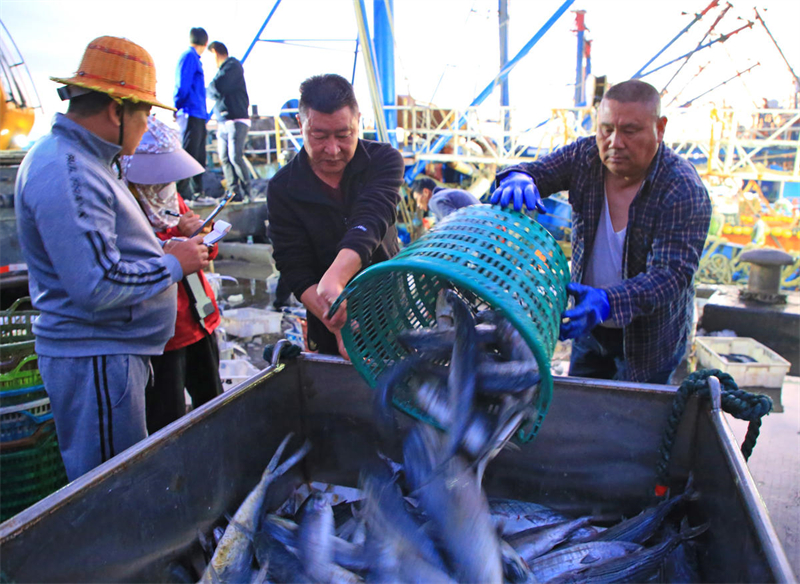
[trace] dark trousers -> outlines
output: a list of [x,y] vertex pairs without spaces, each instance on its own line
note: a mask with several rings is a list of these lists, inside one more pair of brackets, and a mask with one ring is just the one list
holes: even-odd
[[[206,120],[199,118],[188,116],[185,130],[183,134],[182,143],[183,148],[196,160],[205,168],[206,166],[206,139],[207,135],[206,126]],[[192,195],[202,196],[204,192],[202,180],[203,176],[201,173],[197,175],[177,182],[177,190],[185,200],[191,200],[195,197]]]
[[307,316],[307,325],[308,347],[309,351],[315,351],[321,354],[335,355],[339,355],[338,344],[336,338],[319,319],[309,312]]
[[244,148],[249,128],[244,122],[219,122],[217,136],[218,154],[228,189],[232,190],[237,189],[242,196],[250,196],[250,174],[244,158]]
[[288,285],[283,277],[279,277],[278,283],[276,288],[275,299],[273,303],[273,307],[278,308],[285,306],[288,306],[292,292]]
[[[624,334],[623,329],[607,328],[598,325],[588,334],[573,340],[569,372],[569,376],[624,381],[628,381],[627,371],[623,348]],[[672,370],[655,372],[651,374],[646,383],[667,384]]]
[[186,412],[184,388],[188,391],[195,409],[223,392],[219,374],[219,354],[214,333],[184,348],[166,352],[162,355],[151,358],[155,380],[147,385],[145,395],[147,431],[151,434],[183,416]]

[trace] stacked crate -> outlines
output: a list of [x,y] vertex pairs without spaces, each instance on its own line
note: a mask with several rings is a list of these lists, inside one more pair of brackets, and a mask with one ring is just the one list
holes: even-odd
[[35,351],[32,325],[38,315],[36,311],[19,309],[30,298],[21,298],[7,311],[0,311],[0,493],[0,521],[4,521],[68,483],[59,451],[49,399],[44,389]]

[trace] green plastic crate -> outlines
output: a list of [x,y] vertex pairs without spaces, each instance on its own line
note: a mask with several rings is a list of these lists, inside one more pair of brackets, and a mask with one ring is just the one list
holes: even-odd
[[3,344],[34,340],[35,337],[32,328],[33,323],[39,316],[39,311],[33,310],[20,310],[19,307],[26,303],[31,303],[30,297],[23,297],[16,300],[10,308],[4,311],[0,311],[0,343]]
[[[475,311],[488,308],[498,311],[517,329],[533,352],[542,376],[535,415],[517,436],[525,443],[535,436],[546,414],[552,395],[552,380],[550,362],[558,337],[560,316],[567,304],[566,286],[570,277],[567,261],[557,242],[543,227],[527,215],[487,205],[476,205],[464,208],[450,215],[392,259],[368,268],[351,281],[333,307],[346,300],[348,320],[342,332],[344,344],[354,367],[371,387],[375,387],[378,378],[385,369],[406,357],[408,353],[397,340],[398,333],[408,329],[434,326],[437,294],[443,288],[452,288],[468,301]],[[395,406],[417,418],[426,419],[407,388],[397,387],[395,394]]]
[[9,390],[18,390],[40,385],[43,383],[41,375],[38,368],[38,355],[32,354],[20,359],[15,368],[7,373],[0,374],[0,393]]
[[31,310],[20,310],[20,306],[30,302],[30,297],[18,298],[8,310],[0,311],[0,392],[11,390],[17,390],[42,385],[42,379],[38,369],[38,358],[35,352],[35,338],[32,328],[34,322],[39,315],[39,311]]
[[0,521],[4,521],[54,492],[68,483],[66,473],[58,446],[54,423],[50,421],[41,425],[34,435],[24,439],[0,444],[0,493]]

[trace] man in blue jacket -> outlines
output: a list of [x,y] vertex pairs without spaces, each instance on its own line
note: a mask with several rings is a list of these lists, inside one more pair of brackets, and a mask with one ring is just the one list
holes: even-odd
[[121,178],[118,156],[133,154],[146,128],[151,106],[172,109],[156,100],[154,61],[144,49],[125,39],[105,36],[90,42],[76,76],[52,79],[65,85],[58,92],[70,102],[66,115],[57,114],[50,133],[37,142],[20,165],[14,194],[19,242],[29,270],[29,283],[33,306],[41,312],[34,324],[39,367],[50,401],[62,457],[71,481],[147,436],[145,421],[145,387],[151,373],[150,356],[159,355],[175,330],[177,282],[208,265],[208,251],[201,237],[161,245],[143,212]]
[[[208,34],[203,28],[197,27],[190,30],[190,47],[181,55],[176,72],[176,84],[174,96],[174,103],[177,110],[176,117],[183,134],[183,148],[205,168],[206,164],[206,123],[209,118],[207,110],[203,67],[200,58],[208,43]],[[202,173],[178,183],[178,190],[184,199],[191,200],[203,196]]]
[[251,123],[249,115],[249,101],[242,64],[235,57],[230,57],[226,46],[217,40],[208,45],[208,51],[215,56],[218,72],[208,87],[208,96],[216,101],[214,109],[218,123],[217,140],[219,157],[228,189],[236,191],[235,201],[242,201],[250,198],[250,172],[244,158],[244,147]]

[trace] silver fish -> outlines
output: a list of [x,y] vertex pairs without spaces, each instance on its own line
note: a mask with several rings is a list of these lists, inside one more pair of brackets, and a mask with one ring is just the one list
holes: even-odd
[[583,517],[576,520],[533,528],[511,536],[507,540],[525,561],[529,563],[538,557],[550,551],[557,545],[564,541],[575,530],[584,526],[590,522],[591,517]]
[[503,537],[509,536],[527,529],[564,522],[570,518],[548,507],[536,503],[500,498],[489,498],[488,503],[493,523]]
[[[381,536],[381,540],[388,543],[381,545],[392,545],[396,547],[409,547],[428,564],[443,571],[445,567],[434,542],[422,526],[408,513],[406,503],[399,488],[392,480],[384,468],[380,468],[371,474],[365,475],[363,480],[364,504],[363,513],[367,520],[371,536],[377,531]],[[379,544],[379,551],[383,549]]]
[[452,567],[457,580],[467,582],[502,583],[501,553],[498,538],[492,525],[487,502],[476,479],[459,455],[451,457],[437,468],[437,452],[441,452],[441,441],[431,427],[416,425],[409,433],[404,443],[404,466],[408,482],[419,499],[421,508],[430,519]]
[[[397,336],[397,340],[406,350],[421,353],[429,360],[445,359],[451,354],[457,334],[450,324],[443,327],[411,329],[401,331]],[[488,344],[493,343],[496,336],[496,330],[495,325],[477,324],[475,328],[476,332],[476,343],[481,344]]]
[[470,307],[454,292],[448,290],[445,297],[452,308],[455,321],[456,337],[449,367],[448,388],[449,402],[452,415],[452,422],[448,428],[447,438],[440,459],[445,460],[456,453],[462,441],[472,414],[476,384],[476,372],[479,359],[478,346],[476,342],[475,323]]
[[629,555],[613,559],[563,574],[551,582],[562,584],[583,583],[590,584],[607,584],[621,582],[643,582],[647,580],[658,571],[660,566],[665,559],[681,542],[700,535],[708,528],[708,523],[698,527],[685,530],[678,534],[672,536],[656,546],[640,550]]
[[310,445],[307,441],[296,453],[278,467],[278,463],[292,436],[291,432],[282,442],[265,470],[259,482],[239,508],[226,529],[200,582],[212,583],[212,574],[216,574],[223,582],[249,581],[253,559],[253,547],[251,541],[256,528],[256,523],[261,514],[266,493],[271,483],[302,459],[310,449]]
[[455,325],[455,320],[452,306],[449,300],[448,295],[449,290],[443,289],[438,292],[435,309],[436,323],[438,328],[451,328]]
[[532,581],[532,576],[530,568],[525,561],[515,549],[506,541],[500,540],[500,546],[502,557],[502,567],[505,580],[514,584],[519,584]]
[[[330,538],[333,556],[333,562],[346,569],[358,571],[367,569],[369,565],[363,545],[357,545],[335,535]],[[299,533],[299,526],[291,520],[273,515],[268,515],[264,522],[264,532],[296,554],[300,554],[300,545],[298,541]]]
[[533,560],[529,564],[530,569],[536,579],[541,582],[548,582],[566,573],[594,564],[631,554],[642,549],[641,545],[628,542],[592,542],[578,544],[553,551]]

